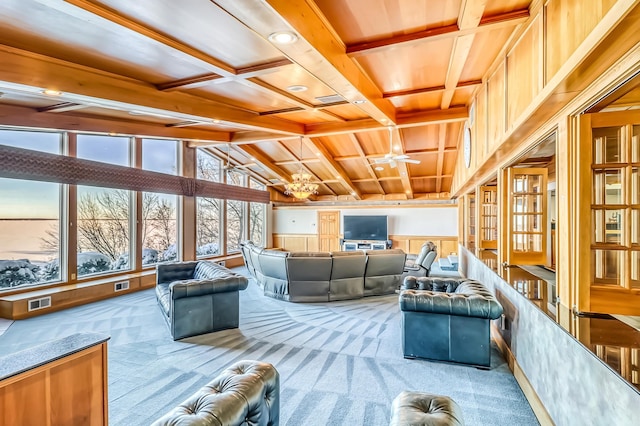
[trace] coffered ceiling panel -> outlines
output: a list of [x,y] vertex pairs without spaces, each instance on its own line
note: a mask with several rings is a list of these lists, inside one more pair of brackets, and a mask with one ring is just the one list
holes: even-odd
[[[284,192],[284,183],[301,168],[319,183],[318,195],[308,201],[432,198],[447,199],[463,123],[468,117],[467,109],[483,78],[516,28],[529,18],[530,0],[161,0],[149,1],[111,0],[4,0],[0,2],[0,125],[69,129],[184,140],[189,147],[207,149],[224,159],[231,143],[230,161],[275,191]],[[44,88],[61,91],[54,97],[43,95]],[[277,36],[290,35],[289,43],[278,43]]]

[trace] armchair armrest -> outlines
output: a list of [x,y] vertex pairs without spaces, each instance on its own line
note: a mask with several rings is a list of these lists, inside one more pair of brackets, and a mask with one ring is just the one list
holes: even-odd
[[220,277],[213,279],[207,279],[201,280],[195,279],[174,281],[169,286],[171,297],[174,300],[187,297],[194,297],[209,294],[229,292],[237,291],[246,289],[248,283],[248,279],[240,275],[234,274],[226,277]]

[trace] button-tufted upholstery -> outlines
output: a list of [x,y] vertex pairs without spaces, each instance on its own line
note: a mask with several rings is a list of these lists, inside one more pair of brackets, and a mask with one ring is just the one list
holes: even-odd
[[218,376],[178,406],[153,423],[153,426],[234,426],[238,425],[247,426],[277,426],[279,422],[279,374],[273,365],[256,361],[244,360],[236,363],[226,369]]
[[224,329],[238,327],[239,321],[239,291],[247,288],[248,278],[235,273],[224,267],[208,261],[195,261],[158,264],[156,272],[156,297],[170,329],[171,334],[174,340]]
[[418,290],[405,290],[401,292],[399,303],[402,310],[439,313],[493,319],[499,318],[502,313],[502,307],[492,294],[479,281],[429,277],[406,277],[402,288],[417,289]]
[[457,404],[449,397],[419,392],[402,391],[394,400],[392,404],[392,414],[390,426],[461,426],[464,424],[461,410]]
[[492,294],[480,282],[463,278],[406,277],[399,298],[399,303],[402,314],[403,340],[403,352],[405,357],[411,358],[415,357],[463,363],[487,367],[490,365],[490,320],[499,318],[502,313],[502,307]]

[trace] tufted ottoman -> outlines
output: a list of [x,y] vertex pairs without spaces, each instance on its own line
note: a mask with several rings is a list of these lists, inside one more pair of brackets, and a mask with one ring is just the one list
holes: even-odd
[[279,422],[279,374],[272,364],[246,360],[235,363],[226,369],[218,376],[177,407],[154,422],[152,426],[224,426],[234,426],[238,425],[249,426],[277,426]]
[[464,423],[460,408],[450,397],[418,392],[402,391],[394,400],[392,404],[392,414],[390,426],[462,426]]

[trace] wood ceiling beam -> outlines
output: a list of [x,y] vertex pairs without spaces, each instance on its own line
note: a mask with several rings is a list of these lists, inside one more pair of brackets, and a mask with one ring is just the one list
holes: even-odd
[[[255,158],[255,162],[259,165],[265,170],[270,172],[284,183],[290,182],[290,174],[285,170],[276,165],[274,165],[272,159],[260,150],[254,145],[243,145],[238,148],[244,152],[251,157]],[[284,187],[283,189],[280,193],[284,191]]]
[[[400,129],[402,128],[444,123],[465,121],[468,117],[468,111],[466,107],[456,107],[445,110],[432,110],[398,115],[396,128]],[[378,130],[383,130],[388,126],[384,126],[372,119],[362,119],[349,121],[342,123],[325,123],[307,124],[305,127],[305,135],[312,137],[326,136],[338,134],[353,133]]]
[[291,60],[351,103],[358,100],[368,101],[356,106],[378,122],[384,124],[395,123],[395,108],[389,100],[383,99],[380,90],[345,52],[343,44],[317,7],[311,2],[292,2],[288,0],[215,0],[216,4],[232,16],[266,40],[275,29],[294,31],[299,37],[297,42],[287,45],[273,45]]
[[232,138],[230,133],[212,130],[208,130],[184,128],[169,128],[161,123],[148,123],[131,120],[118,120],[111,118],[102,118],[78,116],[63,114],[43,114],[31,108],[18,106],[0,105],[0,125],[45,128],[79,132],[84,131],[105,133],[113,133],[125,135],[134,135],[144,137],[169,138],[183,140],[195,139],[206,140],[228,141]]
[[[443,85],[441,86],[435,86],[423,88],[410,89],[383,93],[383,98],[394,98],[413,95],[419,94],[430,93],[444,92],[447,88]],[[473,81],[458,82],[456,89],[479,86],[482,84],[482,80],[471,80]]]
[[[408,168],[407,164],[404,162],[397,162],[397,169],[400,176],[401,182],[405,193],[408,199],[413,199],[414,195]],[[400,131],[396,127],[393,131],[393,139],[398,140],[399,149],[394,152],[401,155],[405,153],[405,144]]]
[[306,110],[313,110],[314,105],[299,98],[286,91],[276,87],[258,78],[250,78],[245,80],[238,80],[239,83],[259,90],[275,98],[278,98]]
[[438,140],[438,156],[436,166],[436,175],[438,178],[436,181],[436,193],[440,193],[441,191],[442,180],[441,176],[443,172],[444,160],[444,151],[447,133],[447,125],[443,124],[440,124]]
[[[334,195],[338,194],[326,184],[325,185],[324,180],[320,179],[318,175],[311,171],[306,165],[306,160],[302,156],[302,151],[299,158],[297,156],[290,148],[278,141],[282,147],[281,149],[283,150],[293,157],[294,161],[298,159],[299,168],[313,177],[315,183],[320,183],[323,187]],[[302,139],[300,143],[305,145],[315,153],[316,151],[313,145],[309,145],[309,140]],[[302,149],[302,145],[300,148]]]
[[314,152],[320,154],[320,158],[333,174],[340,182],[356,200],[361,200],[361,194],[357,187],[353,183],[346,172],[340,164],[339,164],[322,144],[308,137],[303,137],[302,140],[305,145]]
[[[186,93],[176,92],[167,93],[158,91],[155,87],[147,83],[74,64],[7,46],[0,45],[0,81],[4,81],[6,86],[12,90],[33,95],[42,96],[41,89],[48,88],[64,92],[59,98],[62,101],[84,104],[122,111],[140,110],[185,121],[209,121],[218,120],[255,129],[297,134],[303,133],[304,125],[272,117],[262,117],[253,113],[221,103],[192,96]],[[46,69],[46,73],[34,71]]]
[[87,105],[80,104],[72,102],[64,102],[44,107],[37,108],[37,112],[47,112],[58,113],[65,112],[82,109],[87,108]]
[[[439,148],[431,148],[420,150],[406,150],[405,153],[409,155],[435,155],[441,152],[456,152],[458,148],[452,147],[447,147],[442,151],[440,151]],[[366,154],[365,155],[363,151],[362,155],[338,156],[333,158],[337,161],[342,161],[357,160],[363,158],[369,159],[376,158],[380,158],[381,154]],[[354,135],[349,135],[350,137]]]
[[158,85],[158,89],[162,91],[173,90],[205,84],[211,81],[226,78],[260,91],[266,91],[270,95],[283,99],[298,106],[302,106],[308,109],[313,106],[285,92],[259,80],[255,76],[264,74],[271,68],[278,68],[292,63],[287,57],[270,64],[260,64],[240,69],[240,72],[228,64],[213,57],[139,23],[125,17],[111,10],[87,0],[64,0],[69,4],[100,17],[107,21],[121,26],[201,61],[206,63],[214,73],[190,79]]
[[[466,62],[472,47],[476,32],[468,34],[460,35],[455,38],[446,76],[445,81],[445,90],[442,95],[441,104],[441,109],[445,109],[449,108]],[[463,0],[457,22],[458,27],[462,30],[476,30],[480,25],[486,4],[486,0]]]
[[356,183],[360,183],[376,181],[384,181],[401,180],[400,176],[387,176],[385,177],[365,178],[357,179],[353,179],[352,182]]
[[[413,44],[433,41],[479,33],[517,25],[527,20],[530,17],[528,8],[515,11],[489,16],[481,19],[478,26],[462,28],[457,24],[448,25],[424,30],[412,33],[395,36],[356,44],[348,45],[346,49],[347,54],[352,57],[356,57],[368,54],[379,52],[400,46],[408,46]],[[468,18],[465,17],[465,25]]]
[[313,163],[318,163],[323,161],[322,159],[318,158],[309,158],[311,159],[297,160],[277,161],[272,163],[278,166],[287,166],[296,165],[302,163],[306,164]]
[[199,87],[208,84],[212,81],[224,78],[223,76],[215,73],[206,74],[177,80],[170,81],[165,83],[157,84],[156,88],[161,91],[169,91],[183,89],[189,89]]
[[[77,17],[81,19],[86,19],[85,15],[78,10],[83,10],[104,19],[105,21],[113,23],[128,29],[162,44],[172,48],[207,64],[211,68],[213,72],[222,76],[231,76],[235,75],[235,69],[230,65],[194,48],[133,20],[121,15],[114,11],[89,0],[65,0],[65,2],[74,6],[80,9],[75,11],[71,8],[65,7],[63,3],[56,5],[56,2],[46,1],[47,6],[58,9]],[[100,21],[93,20],[91,25],[100,25]]]
[[[376,184],[380,193],[385,194],[384,189],[378,180],[378,177],[373,169],[372,165],[369,161],[367,156],[364,151],[360,143],[360,142],[355,134],[348,135],[350,140],[353,144],[358,154],[358,158],[360,158],[366,169],[372,179]],[[339,161],[338,159],[334,157],[334,160]]]
[[468,119],[468,109],[465,107],[454,107],[452,108],[435,110],[411,113],[401,114],[398,115],[396,128],[402,129],[403,128],[412,127],[435,124],[458,122],[464,121]]

